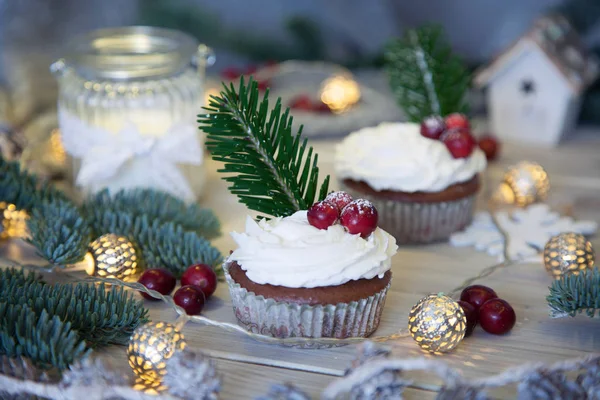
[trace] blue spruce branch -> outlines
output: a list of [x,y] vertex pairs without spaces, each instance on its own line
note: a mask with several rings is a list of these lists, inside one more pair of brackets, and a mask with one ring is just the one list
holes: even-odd
[[550,313],[553,318],[557,318],[567,316],[574,316],[584,312],[590,317],[594,317],[600,314],[600,270],[596,267],[591,270],[582,271],[579,275],[566,275],[553,282],[550,288],[550,293],[547,297],[547,301],[550,308]]
[[78,334],[71,326],[70,322],[64,322],[57,316],[52,317],[44,310],[38,314],[25,305],[0,302],[0,354],[10,357],[26,357],[35,365],[40,368],[49,369],[53,367],[64,371],[68,366],[88,353],[85,342],[79,338]]
[[81,215],[77,207],[70,202],[62,200],[44,201],[33,208],[27,223],[30,234],[29,242],[36,247],[38,253],[53,265],[62,267],[79,262],[84,258],[91,239],[91,230],[88,222]]
[[92,219],[102,218],[104,211],[109,210],[130,215],[134,217],[145,215],[150,221],[158,220],[164,223],[169,222],[180,226],[186,231],[191,231],[207,239],[211,239],[220,235],[220,223],[212,210],[200,207],[197,203],[186,205],[183,201],[169,194],[150,189],[133,189],[131,190],[122,190],[111,196],[108,191],[104,190],[89,198],[83,206],[84,213]]
[[95,347],[110,344],[126,345],[133,330],[143,323],[147,322],[148,310],[143,307],[143,301],[135,299],[135,294],[114,286],[107,290],[104,285],[85,284],[71,285],[47,285],[34,276],[26,275],[21,270],[5,270],[0,277],[0,302],[9,305],[23,305],[28,307],[29,312],[38,315],[45,313],[51,317],[56,317],[65,322],[69,322],[71,329],[76,330],[79,338],[87,342],[88,347]]

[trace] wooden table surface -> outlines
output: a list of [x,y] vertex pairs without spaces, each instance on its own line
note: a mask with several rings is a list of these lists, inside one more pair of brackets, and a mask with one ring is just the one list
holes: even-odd
[[[600,351],[600,320],[581,317],[550,320],[545,299],[551,280],[541,263],[521,264],[500,270],[480,282],[494,288],[497,293],[512,304],[517,314],[517,324],[509,335],[499,337],[487,334],[479,328],[452,353],[436,357],[461,370],[466,377],[480,377],[498,373],[507,368],[530,362],[552,362]],[[290,382],[317,398],[324,387],[343,373],[355,355],[355,346],[316,350],[294,349],[259,343],[241,335],[191,323],[183,329],[190,348],[201,350],[216,359],[223,381],[221,399],[250,399],[265,393],[273,383]],[[486,198],[499,181],[505,168],[521,159],[540,162],[548,171],[552,184],[550,203],[554,209],[581,219],[600,220],[600,136],[583,133],[552,150],[506,145],[500,160],[492,164],[485,175],[484,188],[480,195],[480,207],[484,207]],[[406,327],[408,311],[423,296],[432,292],[448,291],[484,268],[497,262],[494,258],[472,248],[453,248],[445,243],[425,246],[402,246],[393,260],[393,280],[377,335],[387,335]],[[207,186],[202,204],[215,210],[221,221],[223,235],[212,243],[225,255],[235,247],[228,233],[232,231],[242,231],[247,210],[226,189],[226,184],[216,172],[218,165],[209,160]],[[224,283],[219,285],[214,296],[207,304],[204,315],[220,321],[235,322],[228,290]],[[406,399],[433,399],[439,382],[428,374],[407,374],[415,383],[405,393]],[[332,173],[334,141],[313,141],[322,173]],[[395,357],[433,356],[423,354],[410,337],[388,343]],[[147,302],[152,320],[174,321],[177,314],[161,303]],[[103,351],[121,360],[124,370],[128,370],[125,347],[113,346]],[[511,398],[514,387],[491,393],[501,398]],[[600,240],[592,238],[593,244],[600,250]],[[338,187],[333,178],[333,189]]]

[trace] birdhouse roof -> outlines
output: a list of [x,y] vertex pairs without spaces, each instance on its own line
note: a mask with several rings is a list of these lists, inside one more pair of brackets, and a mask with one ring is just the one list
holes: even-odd
[[563,15],[544,16],[537,20],[529,31],[501,53],[488,65],[475,74],[475,84],[479,86],[485,86],[495,78],[505,68],[511,65],[510,60],[519,53],[520,45],[525,41],[532,43],[536,46],[545,54],[549,61],[553,63],[575,93],[580,93],[594,81],[598,75],[599,69],[598,60],[586,51],[580,36]]

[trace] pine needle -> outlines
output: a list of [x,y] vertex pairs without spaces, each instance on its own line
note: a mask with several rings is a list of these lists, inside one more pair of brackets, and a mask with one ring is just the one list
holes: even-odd
[[453,54],[450,46],[443,36],[443,29],[438,26],[427,26],[417,29],[412,29],[407,31],[403,38],[392,40],[386,47],[385,53],[386,69],[391,87],[399,105],[403,110],[411,122],[419,122],[428,116],[435,115],[445,116],[453,112],[467,112],[466,93],[470,84],[470,76],[467,69],[461,60]]
[[550,308],[550,315],[554,318],[569,316],[571,317],[584,312],[590,317],[600,316],[600,270],[596,267],[591,270],[586,270],[577,275],[572,274],[564,276],[560,279],[553,282],[550,288],[550,293],[547,297],[547,301]]
[[[109,194],[108,190],[104,190],[88,198],[82,207],[85,215],[92,219],[101,218],[105,210],[122,213],[126,213],[132,216],[139,216],[144,215],[151,220],[158,220],[164,223],[169,222],[180,226],[186,231],[192,231],[207,239],[211,239],[220,235],[220,224],[212,210],[201,207],[195,203],[187,205],[181,200],[167,193],[149,189],[131,189],[129,190],[121,190],[113,195]],[[103,233],[95,232],[100,235]]]
[[277,99],[273,108],[269,108],[268,91],[260,101],[257,84],[251,78],[247,86],[242,78],[237,90],[232,85],[225,87],[218,97],[212,96],[206,109],[210,113],[199,115],[200,129],[207,133],[207,147],[215,160],[223,162],[224,166],[218,171],[227,174],[223,179],[231,183],[230,189],[231,193],[237,195],[240,201],[250,209],[269,216],[288,216],[299,210],[308,209],[315,201],[326,197],[329,183],[329,176],[318,186],[319,170],[317,165],[318,157],[301,137],[302,126],[294,135],[292,131],[293,118],[289,114],[289,108],[282,112],[281,99]]
[[29,242],[36,247],[38,254],[54,265],[64,267],[81,261],[84,257],[91,239],[91,229],[86,220],[81,215],[77,207],[69,201],[56,199],[51,201],[44,201],[33,208],[31,216],[27,221],[30,237]]
[[25,357],[31,360],[35,366],[44,369],[56,368],[63,371],[71,364],[87,354],[86,344],[72,328],[70,322],[64,322],[57,316],[51,317],[45,310],[38,314],[32,311],[28,306],[20,304],[9,304],[0,302],[0,354],[10,357]]
[[46,312],[50,318],[55,317],[70,323],[70,328],[76,330],[79,337],[87,342],[90,347],[95,347],[110,344],[126,344],[131,334],[136,327],[147,321],[148,310],[143,307],[143,302],[135,297],[135,293],[129,292],[120,287],[112,287],[107,291],[104,285],[85,284],[71,285],[48,285],[31,276],[25,276],[21,270],[7,270],[0,278],[0,302],[9,305],[23,305],[28,307],[29,312],[40,316]]

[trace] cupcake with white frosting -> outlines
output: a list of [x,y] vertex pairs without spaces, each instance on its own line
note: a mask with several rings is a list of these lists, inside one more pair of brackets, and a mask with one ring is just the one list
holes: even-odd
[[394,236],[399,243],[426,243],[447,239],[452,233],[463,229],[470,223],[474,210],[475,198],[480,186],[479,175],[486,167],[486,158],[483,152],[470,142],[470,134],[462,128],[440,129],[436,137],[423,132],[423,127],[431,129],[431,120],[423,125],[408,123],[383,123],[378,126],[366,128],[350,133],[336,149],[335,170],[343,188],[353,196],[366,198],[374,204],[379,212],[379,225]]
[[394,237],[378,227],[370,228],[365,232],[350,233],[353,228],[336,222],[349,220],[338,219],[323,226],[311,219],[306,211],[299,211],[288,217],[256,221],[248,217],[244,233],[233,232],[232,236],[238,246],[225,263],[224,269],[230,289],[235,314],[240,324],[252,332],[278,337],[329,337],[340,338],[369,336],[377,328],[391,281],[391,257],[398,251]]

